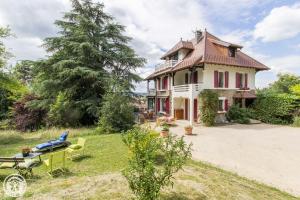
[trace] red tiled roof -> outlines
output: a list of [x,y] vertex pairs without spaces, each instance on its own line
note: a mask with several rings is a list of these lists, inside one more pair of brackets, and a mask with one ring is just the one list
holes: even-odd
[[228,47],[242,48],[242,46],[235,44],[226,42],[221,40],[215,36],[206,31],[204,31],[203,35],[198,43],[195,39],[188,41],[180,41],[162,57],[162,59],[171,54],[177,51],[182,48],[192,49],[191,50],[182,61],[177,64],[171,68],[164,69],[163,72],[155,72],[145,79],[152,78],[159,75],[163,73],[169,73],[167,72],[177,71],[197,65],[206,63],[215,64],[234,66],[253,68],[257,70],[268,70],[269,68],[256,60],[245,54],[239,50],[236,51],[235,57],[231,57],[225,53],[221,51],[219,47],[223,47],[223,51],[227,51]]
[[193,50],[194,48],[193,44],[191,43],[193,42],[187,41],[181,41],[183,40],[180,41],[173,47],[162,56],[161,59],[163,59],[168,56],[174,53],[180,49],[189,49]]
[[145,80],[151,79],[157,76],[162,74],[171,72],[172,68],[173,67],[169,67],[162,70],[158,71],[156,71],[148,76],[148,77],[145,78]]

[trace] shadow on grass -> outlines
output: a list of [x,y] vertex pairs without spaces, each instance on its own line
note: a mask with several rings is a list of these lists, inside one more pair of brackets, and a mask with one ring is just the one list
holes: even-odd
[[80,156],[75,157],[71,160],[74,162],[81,162],[82,160],[94,158],[90,155],[82,155]]
[[53,178],[64,177],[66,178],[67,177],[75,176],[73,175],[75,174],[68,169],[66,168],[63,169],[57,169],[53,171],[51,175],[52,175]]
[[206,200],[207,198],[206,196],[202,194],[201,196],[201,194],[185,195],[186,194],[172,192],[172,193],[162,195],[162,199],[165,200]]

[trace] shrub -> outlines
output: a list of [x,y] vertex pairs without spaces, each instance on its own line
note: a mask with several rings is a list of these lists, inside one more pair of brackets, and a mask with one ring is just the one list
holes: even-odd
[[153,200],[158,199],[161,188],[168,185],[173,185],[173,181],[172,181],[174,173],[181,169],[184,164],[191,156],[191,146],[186,144],[183,140],[183,138],[178,139],[173,136],[170,136],[165,139],[151,135],[149,130],[136,127],[123,135],[123,140],[131,152],[127,169],[124,170],[123,173],[129,183],[131,189],[138,199],[143,200]]
[[51,105],[50,104],[50,109],[48,113],[48,118],[47,123],[50,125],[61,126],[65,127],[72,126],[77,126],[80,124],[80,120],[82,116],[82,115],[79,109],[75,107],[73,107],[63,93],[58,93],[60,94],[56,97],[56,101]]
[[218,94],[215,92],[211,90],[204,90],[199,94],[200,102],[200,113],[202,122],[207,126],[213,126],[215,122],[215,118],[217,114],[218,108]]
[[103,104],[100,111],[100,116],[98,124],[98,128],[97,130],[101,133],[115,133],[128,130],[134,125],[134,108],[131,102],[131,98],[120,93],[116,92],[117,93],[106,93],[104,96],[103,100]]
[[259,120],[266,123],[277,124],[289,124],[293,122],[293,116],[295,111],[299,108],[300,104],[299,102],[300,100],[298,96],[287,94],[278,94],[270,92],[259,92],[257,95],[257,99],[255,100],[253,110],[254,108],[254,117]]
[[293,120],[293,126],[296,127],[300,127],[300,117],[299,116],[295,116]]
[[24,96],[21,100],[16,102],[13,107],[13,121],[17,130],[23,131],[33,131],[38,129],[45,124],[44,123],[46,114],[45,110],[38,108],[32,108],[27,105],[32,101],[35,100],[39,99],[37,97],[31,94],[29,94]]
[[240,106],[238,105],[232,105],[226,114],[227,119],[230,121],[239,123],[243,124],[247,124],[250,123],[249,114],[248,116],[248,111],[244,108],[240,108]]

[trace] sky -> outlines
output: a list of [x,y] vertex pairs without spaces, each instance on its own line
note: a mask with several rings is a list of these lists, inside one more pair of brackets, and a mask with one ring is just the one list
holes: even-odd
[[[156,65],[162,62],[159,58],[169,49],[181,39],[186,40],[193,38],[193,31],[206,28],[209,32],[228,42],[237,43],[243,46],[242,51],[268,66],[272,70],[256,73],[256,87],[261,88],[276,80],[276,74],[285,72],[300,75],[300,0],[175,0],[103,0],[105,11],[114,16],[115,20],[126,27],[126,35],[132,37],[130,45],[138,55],[147,59],[147,64],[136,72],[143,78],[153,72]],[[15,56],[8,63],[13,64],[21,60],[35,60],[43,58],[47,55],[42,45],[44,38],[57,35],[59,31],[53,22],[62,17],[63,13],[70,10],[71,6],[69,0],[0,0],[0,26],[9,26],[15,36],[5,40],[9,51]],[[144,82],[136,85],[136,92],[146,92],[146,83]]]

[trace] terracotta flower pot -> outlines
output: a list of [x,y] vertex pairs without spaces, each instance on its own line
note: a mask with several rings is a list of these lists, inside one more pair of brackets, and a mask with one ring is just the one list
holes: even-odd
[[169,131],[164,131],[163,129],[160,133],[160,136],[163,137],[168,137],[169,133]]
[[191,127],[185,127],[185,134],[188,135],[192,135],[192,132],[193,128]]

